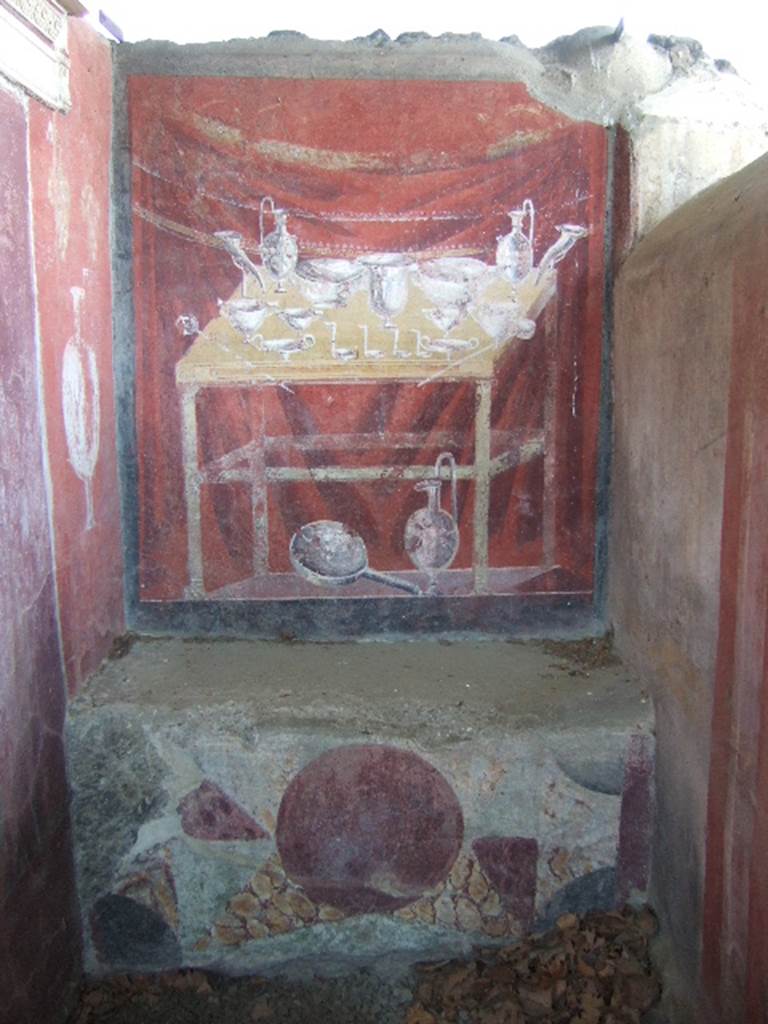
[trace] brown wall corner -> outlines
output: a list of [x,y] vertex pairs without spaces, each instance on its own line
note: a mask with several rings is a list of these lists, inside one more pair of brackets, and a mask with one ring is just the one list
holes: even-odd
[[[622,262],[615,293],[613,486],[609,570],[609,607],[618,649],[653,689],[657,716],[657,816],[653,887],[678,974],[691,995],[700,988],[700,953],[705,896],[705,866],[711,851],[708,818],[711,737],[713,726],[715,677],[722,588],[720,566],[727,446],[734,414],[729,402],[735,308],[743,308],[744,275],[735,274],[734,267],[748,265],[762,211],[768,204],[768,157],[764,157],[685,204],[648,234]],[[763,300],[752,304],[754,319],[766,308],[763,273]]]
[[616,129],[613,152],[612,231],[612,265],[609,269],[613,276],[617,275],[622,264],[635,241],[636,229],[636,208],[633,190],[633,160],[631,135],[620,124]]

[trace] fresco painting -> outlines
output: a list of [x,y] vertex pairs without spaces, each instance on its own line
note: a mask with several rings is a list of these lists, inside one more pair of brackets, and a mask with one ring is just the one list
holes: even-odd
[[519,83],[138,77],[130,79],[133,220],[140,599],[144,601],[460,597],[543,593],[591,595],[594,572],[595,479],[602,324],[606,141],[601,127],[571,120],[533,100]]
[[279,754],[268,743],[246,750],[240,741],[220,745],[225,755],[211,776],[196,755],[182,758],[171,738],[163,748],[174,768],[164,780],[163,797],[131,850],[114,858],[110,877],[90,884],[86,901],[92,962],[128,970],[144,964],[253,966],[252,955],[285,957],[291,941],[301,957],[313,946],[327,955],[331,945],[391,951],[403,942],[411,950],[422,942],[434,956],[435,942],[507,942],[551,926],[562,913],[615,906],[646,891],[650,849],[627,825],[635,808],[653,799],[653,745],[648,734],[632,728],[614,748],[616,774],[600,775],[606,754],[591,758],[584,786],[557,766],[560,736],[550,735],[556,747],[548,750],[537,740],[523,750],[514,738],[501,752],[493,739],[481,755],[463,741],[431,753],[387,742],[324,743],[312,753],[283,739]]
[[83,341],[81,332],[80,305],[85,293],[81,287],[71,287],[75,318],[75,333],[65,348],[62,363],[62,408],[69,461],[75,473],[84,484],[86,503],[85,530],[92,529],[95,525],[92,481],[98,458],[100,434],[99,378],[95,351]]

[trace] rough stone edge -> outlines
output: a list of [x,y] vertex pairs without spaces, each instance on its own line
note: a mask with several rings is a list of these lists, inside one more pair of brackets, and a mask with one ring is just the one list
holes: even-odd
[[617,27],[589,27],[555,39],[543,47],[529,48],[514,34],[494,42],[478,33],[459,34],[447,32],[435,37],[420,31],[405,32],[393,40],[381,29],[351,40],[317,40],[296,31],[273,31],[266,36],[184,44],[159,39],[115,46],[115,70],[124,74],[191,75],[277,77],[503,81],[522,81],[534,98],[573,119],[607,125],[636,122],[643,99],[664,91],[668,86],[686,79],[739,81],[748,90],[753,89],[726,60],[711,59],[696,40],[651,35],[645,40],[624,33],[621,22]]
[[[126,75],[240,75],[250,77],[348,78],[477,81],[518,81],[524,84],[534,98],[571,118],[606,125],[619,121],[628,98],[616,87],[596,91],[590,81],[581,82],[582,70],[606,78],[604,64],[616,51],[616,45],[633,47],[638,61],[643,53],[649,62],[661,62],[666,69],[661,88],[674,78],[672,60],[651,44],[628,37],[618,39],[614,28],[592,28],[559,38],[542,48],[528,48],[514,35],[495,42],[475,33],[465,34],[445,33],[435,38],[420,32],[406,32],[393,41],[380,29],[368,36],[346,41],[315,40],[298,32],[278,31],[263,37],[185,44],[151,39],[115,47],[116,69]],[[713,63],[703,53],[699,60]]]

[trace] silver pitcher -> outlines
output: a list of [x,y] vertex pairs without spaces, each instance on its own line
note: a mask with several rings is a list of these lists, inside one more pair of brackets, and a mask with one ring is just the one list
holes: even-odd
[[[433,476],[428,477],[416,484],[416,490],[427,492],[427,504],[412,514],[406,524],[404,536],[405,551],[416,568],[428,574],[429,579],[427,594],[436,593],[436,573],[450,566],[458,552],[459,540],[456,466],[452,452],[443,452],[436,459]],[[441,501],[444,465],[448,466],[451,491],[451,513],[442,508]]]
[[[298,246],[296,238],[287,229],[287,211],[276,208],[272,197],[266,196],[261,199],[259,211],[260,239],[260,247],[263,264],[277,281],[276,291],[283,294],[286,290],[286,280],[296,267],[298,260]],[[265,238],[264,233],[264,215],[268,205],[276,227]]]
[[[522,281],[532,269],[534,256],[534,232],[535,208],[531,199],[525,199],[521,207],[507,213],[511,220],[511,231],[506,235],[497,237],[496,263],[500,270],[514,283]],[[528,221],[528,232],[524,231],[524,222],[527,215]]]

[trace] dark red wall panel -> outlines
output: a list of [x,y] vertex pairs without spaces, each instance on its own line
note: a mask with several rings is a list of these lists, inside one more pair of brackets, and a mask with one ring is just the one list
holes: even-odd
[[44,445],[36,336],[33,262],[30,241],[26,103],[0,87],[0,281],[0,494],[0,987],[3,993],[0,1021],[15,1024],[56,1020],[65,1011],[79,978],[80,956],[79,924],[75,898],[62,732],[66,697],[58,635],[55,587],[45,479]]
[[123,632],[123,566],[116,456],[112,346],[112,306],[109,225],[111,138],[111,57],[108,43],[83,22],[69,19],[72,109],[64,115],[34,102],[30,103],[30,142],[36,264],[48,443],[52,481],[57,583],[66,671],[70,689],[73,693],[104,658],[116,633]]
[[[365,578],[339,587],[308,582],[288,556],[291,541],[306,523],[339,521],[362,536],[370,565],[424,590],[431,580],[413,565],[405,530],[428,496],[416,486],[442,452],[451,452],[457,466],[455,524],[459,548],[431,579],[437,597],[559,593],[590,597],[594,578],[596,464],[602,336],[606,136],[598,125],[574,122],[535,101],[518,83],[308,80],[134,76],[128,82],[133,214],[139,601],[409,597]],[[295,267],[282,294],[261,247],[260,203],[268,196],[284,211],[301,260],[364,261],[383,251],[410,263],[402,308],[391,315],[397,337],[375,312],[376,271],[363,270],[344,305],[322,304]],[[497,269],[497,241],[510,230],[508,212],[533,202],[533,271],[518,283]],[[460,313],[457,323],[439,327],[432,313],[451,307],[424,282],[429,260],[468,261],[482,284],[453,303]],[[227,310],[241,290],[269,309],[253,337],[227,323]],[[537,324],[532,339],[493,334],[489,319],[514,304]],[[542,262],[564,223],[586,229],[548,278]],[[263,291],[253,273],[243,275],[221,244],[221,231],[238,232],[246,258],[265,278]],[[471,347],[447,353],[419,348],[415,333]],[[292,356],[264,351],[288,338],[309,346]],[[443,467],[442,510],[452,515],[447,462]],[[279,315],[286,306],[308,311],[301,327]],[[335,344],[357,356],[344,364],[333,350]],[[266,211],[264,234],[276,223]]]
[[[743,192],[754,208],[754,220],[735,252],[733,274],[733,327],[722,540],[720,619],[712,728],[707,853],[703,937],[703,976],[711,1020],[758,1024],[767,1020],[768,941],[765,928],[768,917],[768,541],[764,513],[768,502],[768,308],[764,270],[768,256],[768,219],[765,215],[765,189]],[[758,164],[751,170],[758,181]]]

